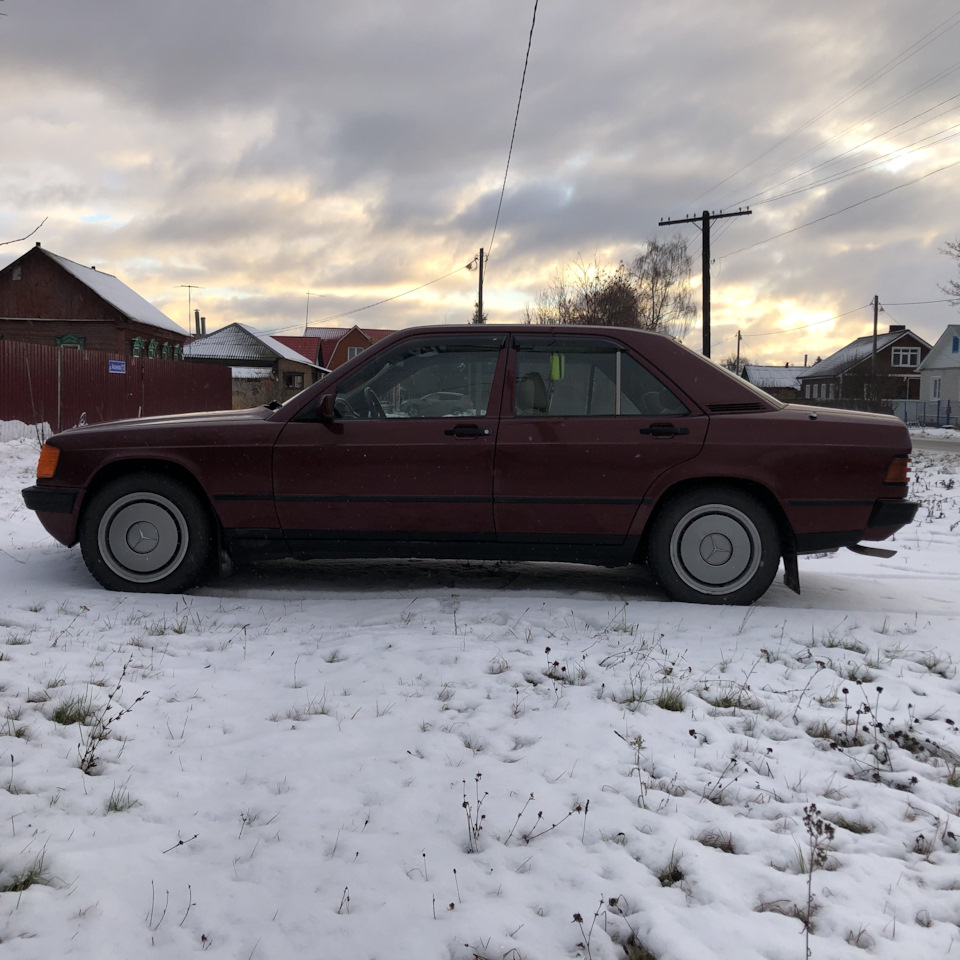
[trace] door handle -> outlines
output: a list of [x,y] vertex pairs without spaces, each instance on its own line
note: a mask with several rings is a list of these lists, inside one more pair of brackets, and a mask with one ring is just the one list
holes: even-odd
[[445,435],[460,438],[472,438],[485,436],[489,436],[491,432],[489,429],[479,427],[475,425],[460,425],[444,431]]
[[639,433],[649,435],[655,438],[662,438],[689,434],[689,428],[683,427],[677,427],[670,423],[656,423],[647,428],[643,428],[639,429]]

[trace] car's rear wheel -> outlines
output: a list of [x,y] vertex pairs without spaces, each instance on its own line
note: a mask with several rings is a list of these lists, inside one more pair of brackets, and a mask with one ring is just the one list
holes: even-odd
[[716,604],[750,604],[765,593],[776,574],[780,557],[780,543],[777,527],[768,510],[755,498],[739,490],[713,487],[702,490],[685,492],[667,503],[655,519],[648,544],[647,561],[655,577],[673,600]]
[[120,477],[106,484],[92,496],[83,513],[79,538],[83,558],[92,575],[104,586],[112,590],[135,590],[149,592],[178,592],[197,585],[209,571],[215,551],[214,529],[210,516],[195,494],[183,483],[174,478],[152,473],[138,473]]

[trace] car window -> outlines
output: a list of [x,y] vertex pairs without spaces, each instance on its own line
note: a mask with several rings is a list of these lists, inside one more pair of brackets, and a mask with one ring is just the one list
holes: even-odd
[[505,336],[485,335],[473,337],[424,338],[406,342],[374,358],[339,385],[335,405],[336,416],[341,419],[461,417],[486,416],[499,353],[505,341]]
[[683,416],[690,412],[671,390],[614,342],[598,338],[539,336],[521,336],[514,339],[516,354],[515,381],[515,416]]

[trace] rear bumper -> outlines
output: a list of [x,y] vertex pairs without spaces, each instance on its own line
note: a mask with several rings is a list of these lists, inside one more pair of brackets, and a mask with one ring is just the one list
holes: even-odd
[[868,528],[887,527],[893,526],[900,527],[912,522],[919,508],[919,503],[901,499],[894,500],[879,500],[875,503],[868,522]]
[[798,554],[805,554],[829,551],[858,544],[860,540],[877,541],[884,540],[892,536],[904,526],[912,522],[919,508],[918,503],[902,499],[882,499],[874,502],[865,529],[848,529],[823,532],[800,534],[796,535],[796,548]]

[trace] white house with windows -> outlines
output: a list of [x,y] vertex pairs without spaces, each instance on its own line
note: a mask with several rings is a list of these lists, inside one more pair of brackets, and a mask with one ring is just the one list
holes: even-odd
[[920,379],[920,399],[926,403],[935,407],[939,414],[936,421],[956,424],[960,409],[960,324],[952,324],[947,326],[943,333],[919,367]]

